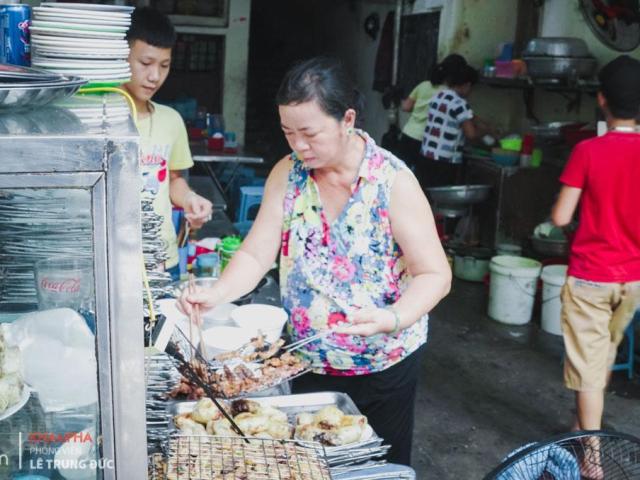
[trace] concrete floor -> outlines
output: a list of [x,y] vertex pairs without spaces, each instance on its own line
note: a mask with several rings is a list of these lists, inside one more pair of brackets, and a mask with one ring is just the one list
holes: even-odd
[[[429,343],[422,367],[422,374],[417,396],[413,454],[413,465],[419,480],[480,479],[498,464],[505,455],[517,447],[530,442],[539,441],[569,430],[573,406],[573,394],[563,387],[561,362],[562,346],[561,338],[539,330],[536,313],[532,324],[522,327],[512,327],[497,323],[486,316],[487,291],[485,285],[456,281],[451,294],[436,308],[431,317]],[[606,397],[604,428],[640,436],[640,375],[629,381],[623,373],[616,372]]]
[[[573,394],[563,387],[561,359],[563,349],[561,338],[539,330],[539,314],[535,311],[533,321],[525,327],[514,327],[500,324],[486,317],[488,291],[484,285],[455,280],[451,294],[439,304],[431,316],[430,335],[416,401],[416,423],[414,435],[413,464],[418,480],[465,480],[480,479],[495,467],[505,455],[519,446],[568,431],[573,410]],[[606,400],[604,427],[640,436],[640,371],[634,380],[629,381],[623,373],[615,373]],[[200,233],[198,237],[233,234],[233,227],[226,215],[219,211]],[[189,180],[194,189],[209,198],[216,194],[209,178],[196,175]]]

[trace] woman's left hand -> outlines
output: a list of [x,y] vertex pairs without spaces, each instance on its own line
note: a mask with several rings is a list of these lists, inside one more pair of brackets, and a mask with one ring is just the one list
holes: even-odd
[[212,213],[212,203],[208,200],[201,196],[194,193],[186,196],[184,208],[186,217],[192,228],[196,229],[200,228],[203,224],[211,219]]
[[347,317],[348,324],[335,328],[335,333],[365,336],[369,336],[384,333],[391,333],[395,327],[395,315],[387,309],[379,308],[374,308],[368,307],[357,311]]

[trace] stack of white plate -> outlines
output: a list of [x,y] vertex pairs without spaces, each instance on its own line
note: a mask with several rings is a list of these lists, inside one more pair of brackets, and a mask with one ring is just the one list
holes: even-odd
[[119,95],[106,95],[99,97],[99,101],[91,95],[87,96],[77,96],[65,102],[58,102],[57,106],[62,106],[66,108],[76,116],[87,127],[102,127],[106,125],[112,127],[127,121],[130,116],[130,110],[125,98]]
[[93,4],[43,2],[40,7],[34,7],[31,30],[32,62],[33,66],[64,74],[86,78],[92,85],[96,84],[114,86],[128,81],[130,77],[129,65],[127,60],[129,49],[125,36],[130,24],[130,18],[133,7]]

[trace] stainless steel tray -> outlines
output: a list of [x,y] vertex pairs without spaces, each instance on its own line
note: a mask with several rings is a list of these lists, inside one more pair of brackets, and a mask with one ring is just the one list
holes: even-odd
[[30,108],[41,107],[56,100],[68,97],[76,93],[83,85],[87,83],[87,80],[76,77],[64,77],[64,80],[29,84],[28,82],[8,84],[4,82],[0,87],[0,110]]
[[[305,412],[313,413],[328,405],[335,405],[347,415],[362,415],[349,396],[341,392],[317,392],[319,393],[297,394],[267,397],[253,397],[249,399],[264,405],[278,408],[286,413],[291,424],[295,426],[295,418],[297,414]],[[370,438],[363,441],[335,447],[324,447],[328,457],[343,457],[346,451],[357,450],[381,445],[383,440],[374,430]],[[192,412],[197,402],[192,401],[188,402],[176,402],[168,408],[172,415],[169,430],[177,430],[173,422],[173,416],[186,413]]]

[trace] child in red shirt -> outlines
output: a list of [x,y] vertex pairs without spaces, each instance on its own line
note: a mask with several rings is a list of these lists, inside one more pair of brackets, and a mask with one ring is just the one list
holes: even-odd
[[[575,147],[560,179],[563,185],[552,213],[553,222],[558,226],[564,226],[571,222],[576,208],[580,202],[579,225],[570,251],[568,277],[562,293],[562,318],[565,352],[564,380],[567,387],[576,392],[577,418],[573,428],[577,430],[600,430],[604,406],[604,392],[619,344],[640,300],[640,135],[636,131],[636,119],[640,110],[640,62],[627,56],[620,56],[603,67],[599,75],[601,89],[598,95],[598,102],[605,115],[609,131],[603,136],[583,141]],[[591,477],[599,478],[602,470],[589,472]]]

